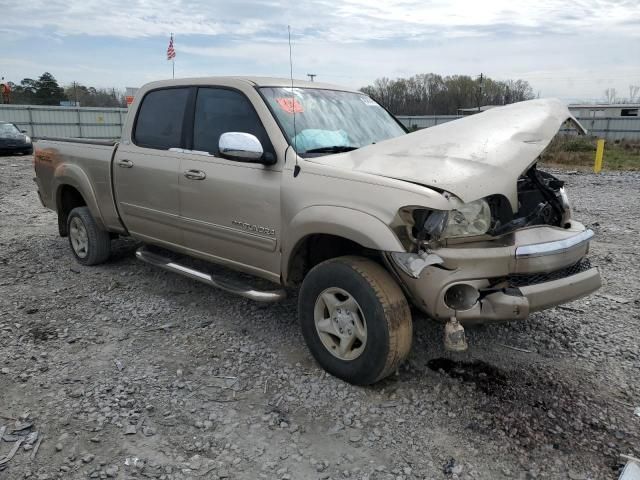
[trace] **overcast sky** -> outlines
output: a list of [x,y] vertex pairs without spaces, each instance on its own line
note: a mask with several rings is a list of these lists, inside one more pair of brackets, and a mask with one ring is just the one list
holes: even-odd
[[332,1],[318,0],[282,2],[270,0],[0,0],[0,75],[14,82],[49,71],[63,84],[74,81],[102,87],[139,86],[148,81],[171,77],[171,63],[165,60],[170,31],[175,33],[176,77],[237,74],[289,76],[289,53],[287,43],[287,24],[292,28],[294,77],[303,79],[307,73],[316,73],[319,80],[355,87],[366,85],[379,77],[404,77],[419,73],[486,75],[496,79],[526,79],[541,96],[557,96],[567,100],[598,100],[607,88],[616,88],[619,97],[628,96],[629,85],[640,85],[640,0],[360,0]]

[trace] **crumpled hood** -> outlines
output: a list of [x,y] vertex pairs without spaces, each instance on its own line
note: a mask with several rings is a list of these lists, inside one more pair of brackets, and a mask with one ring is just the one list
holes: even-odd
[[346,153],[307,159],[314,162],[407,181],[450,192],[467,203],[492,194],[504,194],[510,202],[513,208],[517,210],[517,178],[531,166],[557,133],[565,121],[570,120],[582,133],[586,132],[569,111],[565,104],[556,99],[538,99],[495,108],[457,120],[371,145]]

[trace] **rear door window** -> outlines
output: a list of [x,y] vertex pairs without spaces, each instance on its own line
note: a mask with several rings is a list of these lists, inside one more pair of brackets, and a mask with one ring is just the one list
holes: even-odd
[[179,149],[182,145],[182,133],[184,117],[189,95],[189,88],[171,88],[152,91],[146,94],[140,106],[134,131],[134,143],[139,146],[158,149],[167,150],[175,147]]
[[195,110],[193,145],[193,150],[205,151],[217,156],[219,155],[219,139],[222,134],[228,132],[241,132],[253,134],[261,143],[265,152],[273,151],[267,134],[253,106],[244,94],[234,90],[219,88],[199,88],[197,96]]

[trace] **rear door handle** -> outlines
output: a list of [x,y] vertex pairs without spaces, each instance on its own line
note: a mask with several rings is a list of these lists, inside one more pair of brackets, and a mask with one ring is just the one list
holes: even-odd
[[206,176],[205,172],[198,170],[188,170],[184,172],[184,176],[189,179],[194,180],[202,180],[206,178]]
[[118,161],[118,165],[123,168],[132,168],[134,165],[132,161],[124,159],[122,159]]

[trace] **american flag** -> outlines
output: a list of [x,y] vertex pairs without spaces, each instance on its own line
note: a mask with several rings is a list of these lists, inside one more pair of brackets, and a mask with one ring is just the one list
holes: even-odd
[[169,43],[167,50],[167,60],[171,60],[175,58],[176,54],[173,43],[173,35],[171,35]]

